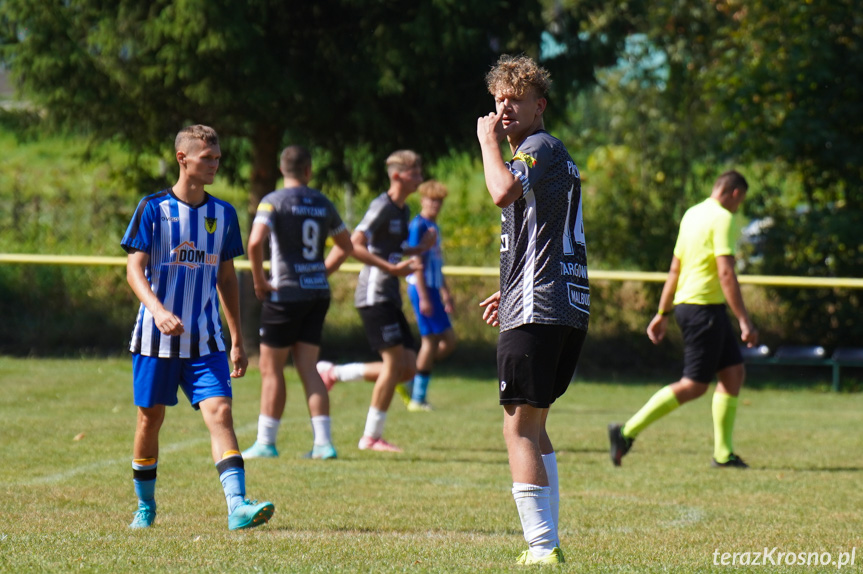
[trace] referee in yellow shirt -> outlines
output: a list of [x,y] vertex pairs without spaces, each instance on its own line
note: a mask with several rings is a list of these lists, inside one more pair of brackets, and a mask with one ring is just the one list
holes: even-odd
[[609,425],[610,455],[615,466],[620,466],[622,457],[629,451],[635,438],[648,426],[685,403],[701,397],[714,377],[719,377],[712,403],[715,443],[712,465],[717,467],[749,468],[747,464],[733,452],[732,440],[738,397],[745,375],[743,360],[726,309],[726,302],[738,320],[741,340],[750,347],[758,344],[758,333],[746,310],[735,271],[734,246],[737,233],[733,221],[733,215],[745,198],[748,186],[744,177],[736,171],[728,171],[719,176],[714,185],[710,197],[686,211],[681,222],[669,273],[662,292],[658,312],[647,327],[647,334],[655,345],[665,337],[669,315],[673,311],[684,340],[684,363],[682,379],[657,391],[641,409],[624,424],[613,423]]

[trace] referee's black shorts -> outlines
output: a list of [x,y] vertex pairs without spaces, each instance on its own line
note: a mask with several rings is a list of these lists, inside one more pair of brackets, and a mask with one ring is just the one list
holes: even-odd
[[513,405],[528,404],[537,408],[547,408],[568,389],[576,368],[586,332],[569,326],[536,324],[527,324],[500,333],[497,351],[497,357],[500,405]]
[[730,366],[743,363],[736,335],[729,318],[724,304],[705,305],[679,304],[674,309],[675,318],[682,333],[684,345],[684,359],[683,376],[697,382],[707,384],[713,381],[717,372]]

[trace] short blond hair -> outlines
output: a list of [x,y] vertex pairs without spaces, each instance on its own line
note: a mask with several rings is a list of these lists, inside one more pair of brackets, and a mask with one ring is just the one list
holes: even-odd
[[515,56],[503,54],[486,76],[486,81],[489,92],[493,95],[508,94],[519,98],[532,90],[540,97],[546,97],[551,87],[551,80],[549,72],[540,66],[531,58],[524,55]]
[[422,163],[420,155],[411,150],[397,150],[389,155],[386,161],[387,172],[390,177],[395,173],[409,170],[416,167],[422,167]]
[[442,183],[435,180],[429,180],[422,183],[418,186],[417,190],[421,197],[437,200],[444,200],[448,195],[448,188]]
[[175,141],[175,151],[187,151],[190,143],[194,141],[201,141],[207,145],[215,146],[220,144],[218,135],[214,129],[208,126],[198,124],[185,127],[177,134]]

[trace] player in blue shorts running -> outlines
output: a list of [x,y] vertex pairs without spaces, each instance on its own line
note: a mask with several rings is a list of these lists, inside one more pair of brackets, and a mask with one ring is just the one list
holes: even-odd
[[[160,431],[167,406],[177,405],[177,388],[181,388],[194,408],[200,410],[211,437],[211,450],[228,506],[228,525],[231,530],[255,527],[267,522],[275,512],[273,503],[246,500],[244,464],[233,428],[231,378],[244,376],[248,363],[240,327],[239,290],[233,259],[244,253],[236,211],[231,205],[208,194],[203,187],[213,182],[221,155],[218,136],[211,127],[196,125],[183,128],[175,138],[175,151],[180,173],[174,186],[144,198],[138,206],[120,244],[127,252],[127,280],[141,303],[132,336],[134,400],[138,410],[133,452],[133,481],[139,504],[130,528],[150,528],[156,517],[155,492]],[[231,338],[230,358],[234,368],[229,368],[220,317],[220,297]]]

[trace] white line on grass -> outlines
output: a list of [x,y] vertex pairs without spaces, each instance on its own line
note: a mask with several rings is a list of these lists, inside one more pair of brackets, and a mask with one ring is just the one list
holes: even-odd
[[[22,482],[16,482],[11,484],[23,486],[31,486],[51,484],[57,484],[80,474],[98,470],[117,465],[126,464],[130,464],[130,458],[126,458],[100,461],[68,469],[62,472],[40,477],[36,477],[31,480]],[[193,439],[158,447],[161,453],[169,453],[183,450],[190,447],[198,445],[203,442],[210,442],[209,437],[205,435],[200,438]],[[256,422],[234,430],[236,434],[241,434],[257,428]]]

